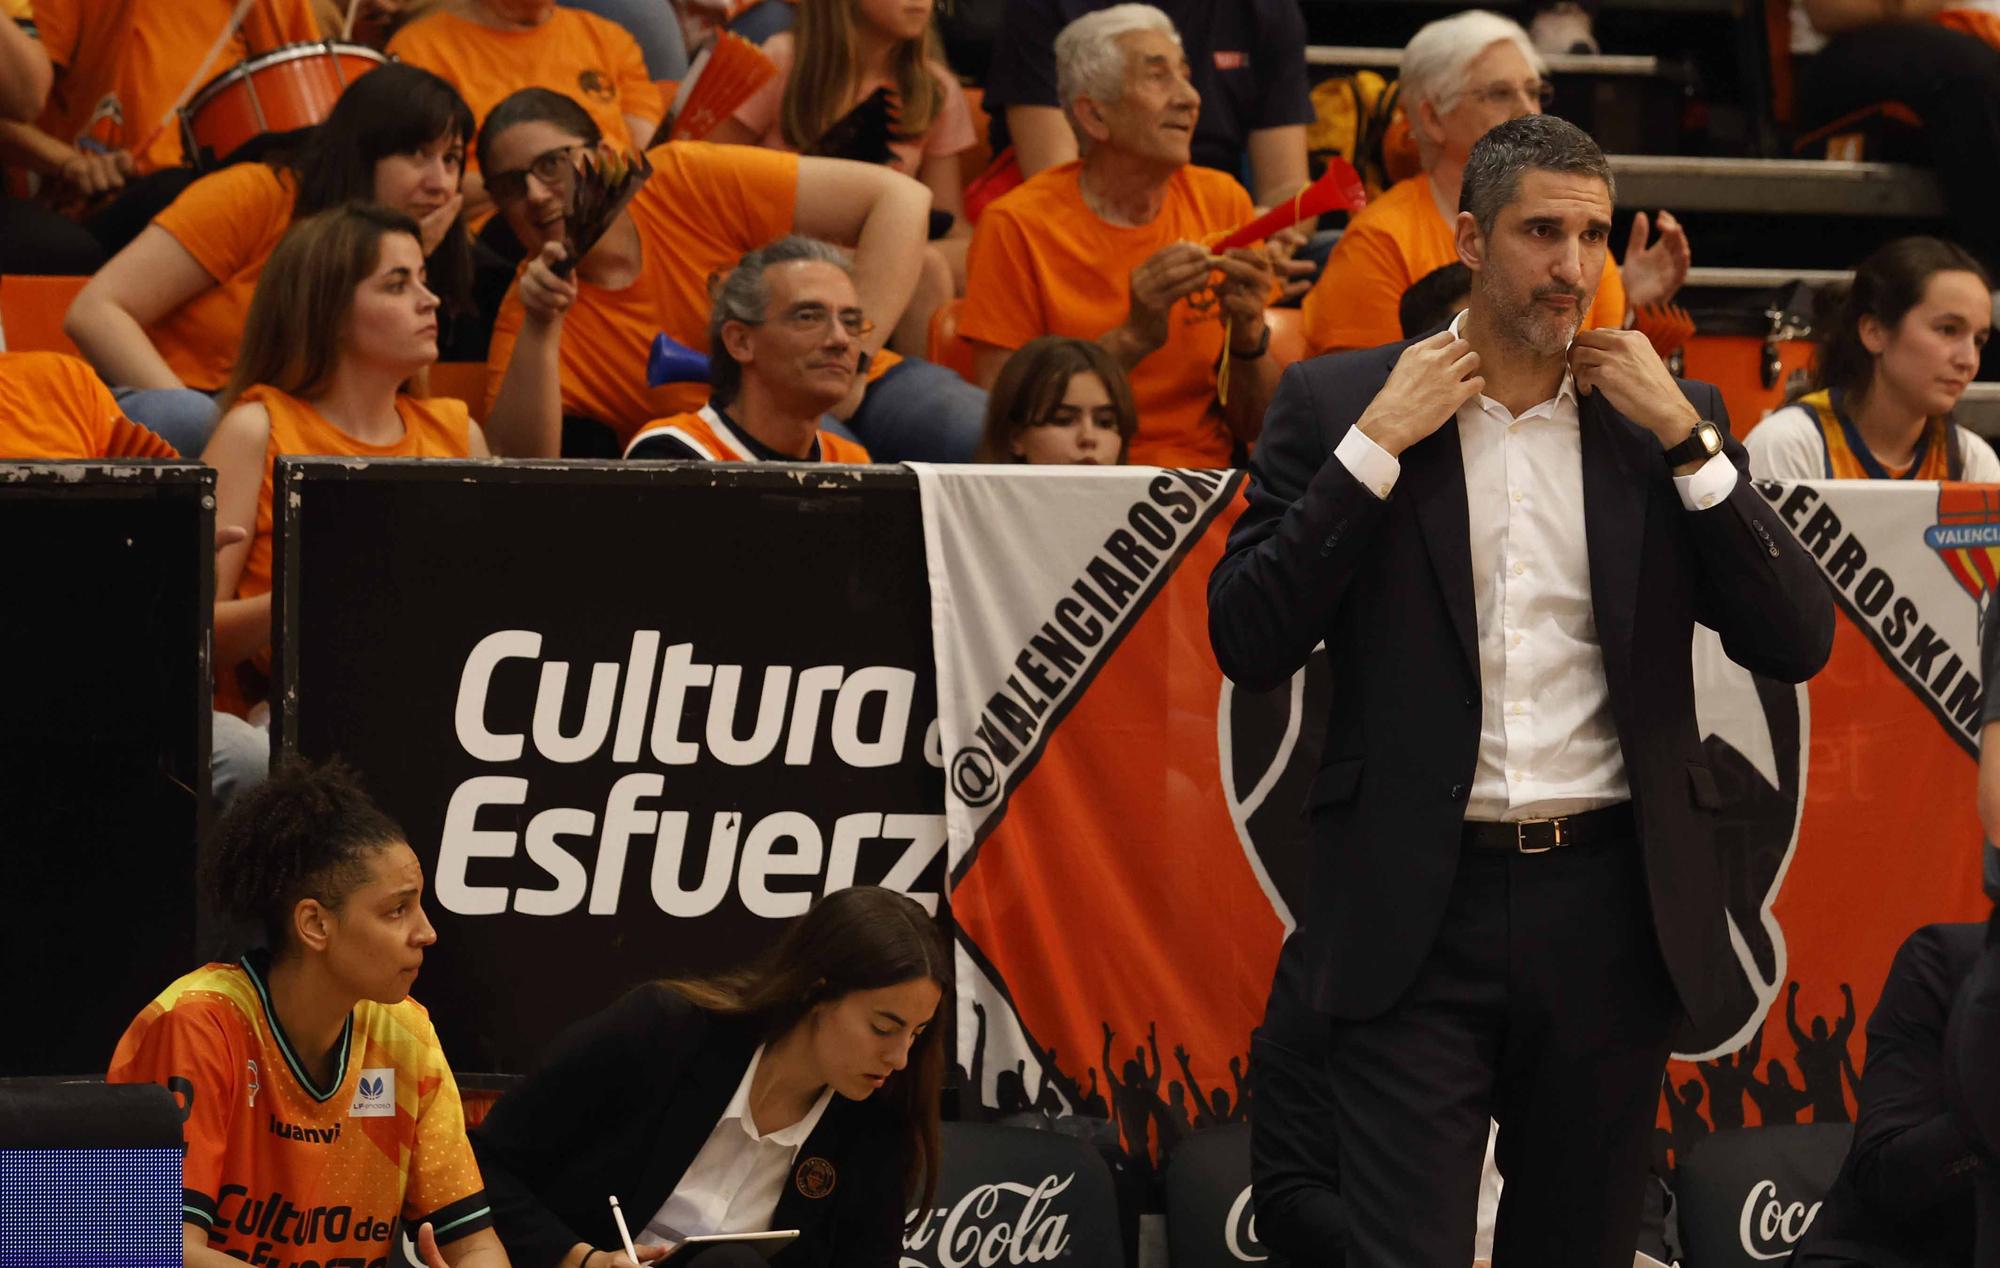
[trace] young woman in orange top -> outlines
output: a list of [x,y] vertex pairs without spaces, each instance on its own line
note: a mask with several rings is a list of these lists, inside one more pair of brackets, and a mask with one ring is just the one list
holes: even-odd
[[289,155],[235,165],[198,180],[87,284],[69,310],[63,327],[102,376],[115,386],[126,413],[160,433],[184,455],[199,454],[218,413],[211,397],[228,382],[260,271],[289,225],[315,213],[357,199],[392,207],[418,222],[431,282],[444,297],[448,314],[464,308],[471,274],[470,247],[460,221],[460,170],[474,129],[471,111],[449,83],[415,67],[391,65],[369,72],[350,85],[309,141]]
[[[251,303],[242,353],[222,399],[225,412],[202,456],[217,472],[218,526],[244,526],[250,539],[217,552],[214,641],[218,704],[242,712],[261,698],[268,667],[272,573],[273,461],[279,455],[350,455],[375,458],[463,458],[489,455],[484,436],[463,402],[448,398],[420,399],[404,394],[403,384],[437,359],[439,298],[426,286],[419,225],[396,210],[351,203],[306,219],[287,233],[265,266]],[[529,273],[544,275],[553,252],[530,264]],[[536,333],[534,343],[555,340],[553,329]],[[553,388],[554,348],[546,356]]]
[[[960,156],[977,142],[964,90],[941,56],[932,22],[932,0],[800,0],[796,32],[779,32],[761,46],[780,72],[711,133],[708,140],[879,161],[922,182],[932,191],[932,210],[953,216],[949,234],[930,243],[919,288],[889,341],[900,353],[925,355],[930,319],[937,306],[963,292],[971,225],[966,218]],[[840,153],[818,148],[833,127],[875,93],[885,88],[893,94],[896,138],[887,143],[886,153]]]

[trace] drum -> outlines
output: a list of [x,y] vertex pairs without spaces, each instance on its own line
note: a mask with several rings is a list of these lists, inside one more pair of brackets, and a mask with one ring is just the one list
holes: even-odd
[[387,60],[381,53],[361,45],[328,42],[291,44],[249,59],[213,78],[179,112],[187,157],[199,167],[212,167],[229,158],[238,148],[260,136],[306,128],[323,121],[348,83]]
[[1698,332],[1686,342],[1679,366],[1669,366],[1687,378],[1714,383],[1721,392],[1730,417],[1732,433],[1740,439],[1767,414],[1781,406],[1806,381],[1815,346],[1812,339],[1812,292],[1802,285],[1771,290],[1710,291],[1690,286],[1679,299],[1693,314]]

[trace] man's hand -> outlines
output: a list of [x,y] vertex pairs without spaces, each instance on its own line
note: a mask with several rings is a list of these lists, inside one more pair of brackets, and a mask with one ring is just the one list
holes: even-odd
[[1264,311],[1275,286],[1275,274],[1269,255],[1261,249],[1237,248],[1213,259],[1213,267],[1224,279],[1213,288],[1231,334],[1231,353],[1254,357],[1263,343]]
[[1265,250],[1277,274],[1286,279],[1279,299],[1288,300],[1301,296],[1310,290],[1316,266],[1312,261],[1296,259],[1296,252],[1304,247],[1311,238],[1305,226],[1295,225],[1274,233],[1266,242]]
[[464,198],[462,193],[454,192],[450,198],[436,209],[422,217],[418,222],[422,248],[427,258],[435,251],[445,235],[462,210]]
[[1621,272],[1629,306],[1635,309],[1668,302],[1683,284],[1690,266],[1691,254],[1686,233],[1669,211],[1660,210],[1655,222],[1659,237],[1649,245],[1649,221],[1644,211],[1635,215]]
[[1655,434],[1665,449],[1686,439],[1701,416],[1681,392],[1646,336],[1638,331],[1599,329],[1580,332],[1572,343],[1568,360],[1580,394],[1598,392],[1618,411]]
[[1195,243],[1181,242],[1167,245],[1134,269],[1130,275],[1130,306],[1124,328],[1135,355],[1128,363],[1128,367],[1165,344],[1169,334],[1168,315],[1173,304],[1205,286],[1211,271],[1211,255]]
[[1406,347],[1385,383],[1356,424],[1360,431],[1392,456],[1399,456],[1405,449],[1435,432],[1456,414],[1460,407],[1483,390],[1485,380],[1478,374],[1479,359],[1467,342],[1446,330]]
[[552,267],[566,256],[566,248],[562,243],[550,241],[544,244],[539,256],[531,261],[522,273],[517,289],[527,320],[539,323],[551,323],[559,320],[577,298],[578,290],[574,276],[564,277],[555,273]]
[[88,201],[123,188],[136,169],[131,155],[123,149],[105,152],[80,150],[63,162],[58,175],[68,187]]

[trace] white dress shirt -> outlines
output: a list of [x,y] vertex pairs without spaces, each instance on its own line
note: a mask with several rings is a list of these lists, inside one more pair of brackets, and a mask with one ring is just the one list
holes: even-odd
[[728,1106],[671,1194],[634,1242],[641,1245],[663,1245],[689,1235],[769,1231],[777,1204],[791,1176],[796,1153],[815,1129],[834,1093],[828,1086],[802,1119],[788,1126],[760,1136],[750,1110],[751,1083],[766,1050],[759,1044]]
[[[1481,697],[1481,740],[1465,818],[1477,821],[1512,821],[1572,814],[1629,800],[1630,793],[1613,717],[1593,609],[1585,535],[1578,401],[1573,377],[1566,372],[1556,396],[1517,415],[1483,394],[1465,402],[1456,415],[1467,493]],[[1400,473],[1399,461],[1353,426],[1335,449],[1337,458],[1375,495],[1386,499]],[[1717,454],[1688,476],[1673,478],[1680,499],[1690,512],[1716,506],[1733,491],[1738,473],[1726,455]],[[1457,335],[1463,314],[1451,324]]]

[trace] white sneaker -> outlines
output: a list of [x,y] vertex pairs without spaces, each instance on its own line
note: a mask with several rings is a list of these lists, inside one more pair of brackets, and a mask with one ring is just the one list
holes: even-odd
[[1590,16],[1575,3],[1565,0],[1536,14],[1529,29],[1530,37],[1535,47],[1544,54],[1596,54],[1600,50],[1593,33]]

